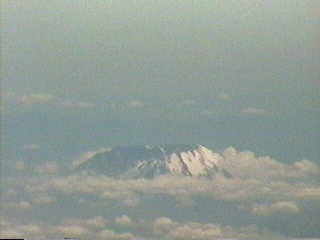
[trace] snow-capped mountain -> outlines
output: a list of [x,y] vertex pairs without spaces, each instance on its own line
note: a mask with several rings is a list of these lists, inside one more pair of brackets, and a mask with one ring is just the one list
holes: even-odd
[[151,148],[147,146],[133,145],[129,146],[124,146],[116,147],[108,151],[101,152],[96,154],[85,162],[82,163],[77,166],[78,171],[88,174],[103,174],[107,176],[131,178],[153,178],[159,175],[168,174],[197,177],[211,178],[218,174],[227,177],[231,177],[231,175],[226,171],[219,167],[219,162],[224,159],[221,155],[212,151],[207,148],[200,145],[164,145]]

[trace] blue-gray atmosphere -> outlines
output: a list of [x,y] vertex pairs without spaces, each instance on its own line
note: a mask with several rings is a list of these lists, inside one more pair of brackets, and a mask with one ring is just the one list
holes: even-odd
[[320,2],[292,0],[203,0],[199,1],[145,0],[124,1],[120,0],[55,0],[2,0],[1,5],[1,222],[0,238],[56,239],[65,237],[94,239],[115,238],[240,238],[267,239],[320,238],[320,110],[319,106],[320,92],[320,13]]

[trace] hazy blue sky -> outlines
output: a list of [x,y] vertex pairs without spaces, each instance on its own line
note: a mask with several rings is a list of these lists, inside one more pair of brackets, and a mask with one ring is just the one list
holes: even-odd
[[[320,2],[309,0],[202,0],[198,1],[178,0],[93,1],[83,0],[2,0],[1,5],[1,111],[2,185],[4,210],[0,220],[4,230],[1,236],[46,238],[71,236],[93,238],[146,236],[153,237],[207,237],[233,237],[240,236],[267,239],[271,237],[319,237],[319,193],[320,133],[319,82]],[[68,166],[77,158],[90,155],[99,148],[107,148],[122,144],[167,144],[172,143],[201,144],[225,155],[227,159],[239,165],[240,178],[229,180],[219,179],[215,183],[194,179],[182,179],[162,178],[150,181],[139,180],[119,182],[102,177],[82,178],[67,175]],[[256,166],[257,171],[251,171],[251,166]]]
[[165,142],[195,142],[219,149],[232,146],[287,160],[307,158],[318,161],[319,153],[319,44],[319,15],[316,10],[319,5],[316,1],[198,1],[34,1],[2,1],[2,85],[5,130],[8,126],[11,144],[42,144],[68,146],[65,150],[80,143],[82,138],[85,145],[98,146],[137,143],[161,144]]

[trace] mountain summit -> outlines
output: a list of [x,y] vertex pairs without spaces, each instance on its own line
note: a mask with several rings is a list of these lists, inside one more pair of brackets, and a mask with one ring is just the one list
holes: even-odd
[[102,174],[113,177],[136,178],[146,178],[150,179],[160,175],[167,174],[196,177],[212,178],[217,175],[221,175],[228,178],[232,176],[226,171],[219,167],[219,162],[224,159],[220,154],[216,153],[201,145],[164,145],[152,147],[137,145],[132,145],[128,146],[122,146],[116,147],[108,151],[98,153],[86,161],[77,166],[77,170],[91,175]]

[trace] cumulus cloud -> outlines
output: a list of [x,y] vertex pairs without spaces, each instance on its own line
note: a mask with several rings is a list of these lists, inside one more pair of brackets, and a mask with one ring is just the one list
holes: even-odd
[[20,201],[18,204],[18,208],[22,210],[29,210],[33,209],[32,205],[27,201]]
[[37,144],[27,144],[29,145],[24,145],[20,148],[23,150],[27,150],[30,151],[39,150],[40,148],[41,147]]
[[152,228],[156,236],[166,238],[192,238],[196,239],[207,238],[226,238],[224,237],[232,238],[236,237],[243,238],[248,238],[263,239],[269,237],[279,237],[280,235],[272,232],[260,229],[254,226],[245,227],[241,227],[223,226],[219,224],[214,224],[212,223],[206,224],[194,222],[180,222],[174,221],[168,218],[157,218],[153,223]]
[[[264,221],[280,214],[286,217],[306,216],[309,212],[316,211],[320,206],[319,167],[317,163],[307,160],[303,160],[290,164],[282,163],[268,157],[259,157],[248,151],[240,152],[231,147],[221,152],[224,158],[218,163],[221,167],[228,170],[234,177],[229,179],[219,176],[212,180],[166,175],[160,176],[153,179],[114,179],[102,175],[92,176],[77,174],[65,176],[54,176],[50,175],[43,178],[36,178],[27,180],[19,191],[23,191],[23,201],[16,200],[22,209],[31,210],[33,206],[50,203],[53,196],[56,200],[63,196],[71,199],[74,195],[83,200],[78,206],[91,206],[95,208],[114,207],[120,208],[124,206],[142,208],[147,200],[156,199],[160,195],[164,195],[173,201],[172,207],[199,207],[199,196],[212,204],[220,201],[235,207],[239,206],[237,214],[244,214]],[[229,226],[220,226],[219,224],[199,225],[189,222],[185,223],[174,221],[169,218],[157,218],[152,225],[153,233],[158,237],[184,238],[188,235],[198,238],[241,236],[246,237],[266,236],[271,233],[254,228],[237,228]],[[54,228],[61,234],[65,231],[63,227],[79,227],[72,229],[94,237],[131,236],[131,233],[118,233],[111,230],[107,224],[108,220],[100,216],[84,219],[66,219]],[[116,224],[132,228],[135,224],[132,220],[121,212],[115,220]],[[80,157],[76,161],[85,161],[97,152],[92,151]],[[22,229],[6,229],[20,233]]]
[[296,203],[285,201],[280,202],[274,203],[270,205],[265,204],[263,205],[257,205],[252,208],[251,213],[254,215],[267,215],[280,213],[281,214],[295,214],[299,213],[300,210]]
[[100,148],[96,150],[90,150],[87,152],[80,155],[73,161],[72,166],[75,167],[76,167],[81,164],[88,161],[89,160],[95,155],[99,153],[103,153],[108,151],[111,149],[104,148]]
[[204,117],[208,117],[212,115],[213,113],[210,111],[208,110],[204,110],[200,112],[199,115]]
[[118,234],[113,231],[113,230],[106,229],[104,230],[100,232],[99,232],[97,236],[100,238],[107,239],[107,238],[110,239],[127,239],[134,238],[134,235],[130,233],[122,233]]
[[122,217],[117,217],[115,218],[115,222],[120,225],[129,226],[132,224],[132,220],[127,216],[125,215],[120,216]]
[[226,100],[231,100],[232,99],[231,96],[223,93],[220,94],[216,97],[221,100],[228,101]]
[[42,195],[40,196],[38,196],[33,199],[32,200],[33,203],[36,204],[49,204],[54,202],[54,199],[48,196]]
[[178,106],[194,106],[199,105],[199,101],[198,103],[197,101],[188,99],[189,100],[184,100],[176,104]]
[[13,163],[13,168],[19,171],[25,171],[29,167],[27,163],[23,161],[20,161]]
[[130,101],[126,104],[129,106],[135,108],[140,108],[145,106],[146,105],[142,102],[138,100],[132,100],[134,101]]
[[55,162],[47,162],[43,165],[38,166],[33,170],[36,172],[40,174],[55,174],[59,172],[60,170],[60,169],[57,163]]
[[1,225],[0,237],[4,239],[28,238],[45,239],[67,238],[92,239],[102,238],[103,239],[109,238],[113,239],[134,238],[135,236],[130,233],[117,233],[110,229],[105,229],[105,219],[99,216],[91,219],[83,220],[79,220],[75,219],[65,220],[59,225],[54,225],[42,222],[35,224],[19,224],[1,221],[5,225]]
[[222,154],[225,158],[225,160],[219,163],[222,167],[233,173],[233,175],[239,178],[252,178],[262,180],[269,180],[273,181],[278,180],[289,181],[296,180],[300,179],[305,181],[310,180],[316,180],[316,175],[320,174],[319,166],[315,163],[307,160],[303,160],[299,162],[292,164],[288,164],[282,163],[271,158],[267,156],[263,157],[257,157],[253,153],[249,151],[239,152],[234,148],[230,147],[222,152]]
[[87,228],[76,225],[72,225],[68,226],[59,226],[53,227],[51,231],[57,235],[62,237],[73,238],[84,238],[90,235],[90,231]]
[[88,219],[85,221],[86,225],[91,226],[89,227],[101,228],[105,227],[106,223],[107,223],[107,219],[101,216],[96,216],[98,217],[95,217]]
[[38,94],[32,93],[34,94],[25,95],[21,95],[23,96],[19,97],[20,102],[26,104],[44,104],[51,103],[54,99],[54,97],[52,95],[48,94]]
[[52,106],[62,108],[71,108],[88,109],[92,109],[96,107],[93,103],[82,101],[73,100],[65,98],[57,97],[50,94],[36,93],[30,93],[32,94],[18,95],[10,95],[9,99],[14,100],[16,103],[24,105],[41,105]]
[[85,219],[72,219],[74,218],[68,219],[63,219],[65,220],[61,221],[61,225],[63,226],[67,225],[68,226],[78,226],[86,228],[97,228],[95,229],[103,228],[105,227],[108,221],[109,220],[101,216],[96,216],[96,217]]
[[264,114],[268,112],[264,109],[259,109],[250,107],[250,108],[243,109],[241,112],[247,114]]
[[13,229],[5,229],[1,231],[0,232],[0,237],[3,239],[21,239],[26,236],[20,231]]
[[304,159],[302,161],[296,162],[292,165],[299,171],[300,169],[300,171],[313,174],[319,174],[320,172],[320,166],[315,163],[311,161]]
[[64,100],[54,104],[59,107],[71,108],[88,109],[92,109],[96,107],[93,103],[80,101]]

